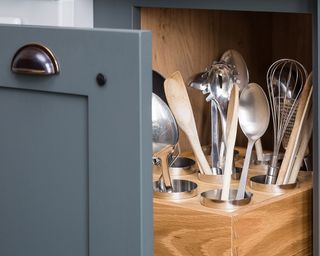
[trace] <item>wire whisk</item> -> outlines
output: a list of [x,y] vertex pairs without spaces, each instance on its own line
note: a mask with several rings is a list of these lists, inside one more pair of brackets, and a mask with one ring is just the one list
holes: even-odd
[[273,124],[273,153],[271,162],[267,172],[266,183],[270,184],[274,184],[276,181],[279,169],[278,164],[278,159],[280,148],[285,136],[284,145],[285,147],[290,136],[294,121],[300,94],[307,78],[307,72],[303,65],[296,60],[288,59],[280,59],[272,64],[268,70],[266,77]]

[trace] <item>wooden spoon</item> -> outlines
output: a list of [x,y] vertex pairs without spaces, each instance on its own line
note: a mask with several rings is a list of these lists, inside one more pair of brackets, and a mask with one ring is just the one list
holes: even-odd
[[191,105],[183,79],[179,71],[177,71],[166,79],[164,84],[166,97],[171,110],[174,115],[179,126],[185,133],[192,147],[194,153],[199,165],[200,172],[207,175],[211,175],[212,173],[211,169],[202,150],[197,131],[193,113]]
[[288,183],[290,175],[294,162],[294,161],[298,148],[302,127],[306,117],[306,115],[309,111],[311,103],[312,87],[312,72],[308,77],[300,96],[298,107],[293,128],[292,129],[290,137],[284,157],[280,169],[277,179],[277,184],[279,185]]
[[221,200],[227,201],[229,198],[229,193],[231,180],[232,170],[233,159],[234,149],[237,131],[238,119],[239,94],[239,87],[235,84],[233,87],[229,103],[227,117],[227,141],[226,156],[224,168],[223,186],[222,191]]

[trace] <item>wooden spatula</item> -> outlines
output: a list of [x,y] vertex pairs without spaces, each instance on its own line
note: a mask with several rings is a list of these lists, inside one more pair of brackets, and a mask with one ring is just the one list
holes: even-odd
[[184,81],[179,71],[177,71],[170,76],[166,79],[164,84],[166,97],[171,110],[174,115],[179,126],[185,133],[192,147],[194,153],[199,165],[200,171],[204,174],[209,175],[213,174],[202,150],[197,131],[193,113],[191,105]]
[[308,148],[308,144],[312,134],[313,126],[313,119],[312,110],[310,110],[310,112],[306,121],[303,126],[301,140],[299,147],[293,166],[288,183],[295,183],[297,179],[299,171],[301,167],[306,152]]
[[229,199],[229,192],[231,180],[233,159],[234,149],[237,131],[238,121],[238,117],[239,95],[239,87],[235,84],[233,87],[228,107],[227,120],[227,138],[226,157],[224,169],[223,186],[221,200],[225,200],[225,201]]
[[288,183],[290,175],[298,148],[302,127],[306,117],[306,115],[309,111],[311,103],[312,87],[312,73],[308,77],[300,96],[299,103],[296,115],[294,124],[287,147],[279,172],[277,180],[277,184],[279,185]]
[[302,133],[302,129],[303,127],[311,107],[312,99],[312,95],[313,87],[311,87],[307,100],[305,103],[305,106],[302,118],[301,117],[301,122],[302,124],[298,134],[296,136],[294,147],[292,151],[292,156],[290,157],[290,161],[287,168],[286,174],[284,180],[284,184],[288,184],[291,174],[292,170],[295,160],[299,147],[299,143],[301,139]]

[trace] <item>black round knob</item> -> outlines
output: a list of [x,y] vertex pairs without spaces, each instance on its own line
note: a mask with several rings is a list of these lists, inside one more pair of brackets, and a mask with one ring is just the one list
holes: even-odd
[[100,74],[97,74],[96,79],[96,81],[99,86],[103,86],[106,85],[107,81],[107,79],[102,73],[98,73]]

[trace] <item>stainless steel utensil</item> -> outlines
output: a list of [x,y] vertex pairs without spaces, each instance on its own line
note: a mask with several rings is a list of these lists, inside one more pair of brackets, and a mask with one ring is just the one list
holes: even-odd
[[225,64],[221,63],[215,63],[212,67],[209,74],[209,78],[210,83],[208,88],[210,93],[206,100],[209,101],[213,100],[215,102],[220,114],[221,120],[223,139],[224,142],[226,142],[226,126],[227,114],[228,104],[233,86],[233,72],[230,67]]
[[237,51],[233,49],[230,49],[225,52],[219,60],[234,67],[235,71],[237,75],[238,84],[240,91],[240,92],[248,85],[249,81],[249,74],[247,66],[241,54]]
[[[290,88],[286,89],[286,82],[287,78],[289,75],[290,70],[288,66],[285,66],[282,70],[278,70],[276,71],[273,82],[273,87],[276,88],[275,92],[275,96],[278,97],[284,96],[286,94],[288,99],[292,99],[293,97],[297,97],[297,95],[293,95],[298,92],[298,90],[292,91]],[[282,141],[282,145],[285,150],[289,141],[291,132],[293,127],[297,108],[296,107],[288,123],[287,129],[285,130],[284,135]],[[289,110],[291,106],[289,104],[289,108],[284,109],[285,113],[283,114],[287,115],[289,114]],[[302,86],[301,81],[297,82]],[[283,73],[280,75],[280,71]],[[283,109],[283,106],[281,106],[281,109]],[[281,89],[278,89],[278,85],[279,87]]]
[[160,97],[153,93],[152,96],[152,137],[153,157],[159,159],[162,168],[162,176],[164,185],[164,189],[168,191],[172,190],[172,184],[169,171],[169,167],[168,158],[169,154],[173,152],[174,148],[178,141],[179,135],[178,128],[175,119],[168,106],[162,101]]
[[[237,83],[239,87],[241,93],[244,88],[248,85],[249,81],[249,72],[245,61],[241,54],[237,51],[233,49],[230,49],[225,52],[222,56],[220,60],[222,62],[226,63],[234,68],[235,72],[237,75]],[[259,140],[261,139],[257,140],[255,144],[255,148],[258,160],[261,161],[263,160],[263,150],[261,140]]]
[[219,62],[213,64],[209,72],[208,79],[210,81],[208,89],[209,91],[209,96],[205,99],[208,101],[213,101],[213,102],[218,110],[220,115],[220,120],[222,131],[222,141],[220,150],[219,155],[219,159],[220,167],[224,167],[224,157],[226,145],[227,137],[227,115],[228,105],[232,89],[236,78],[234,72],[234,71],[231,67],[224,63],[217,63]]
[[205,94],[208,93],[208,88],[207,90],[208,84],[208,74],[207,70],[204,72],[202,72],[198,73],[191,77],[190,81],[188,82],[188,86],[192,87],[193,88],[201,91]]
[[288,128],[289,123],[292,122],[292,116],[294,115],[299,99],[300,94],[307,77],[307,73],[303,65],[295,60],[289,59],[280,59],[272,64],[269,69],[266,76],[272,116],[274,137],[273,148],[273,153],[272,160],[267,173],[266,183],[271,184],[275,184],[279,170],[277,165],[278,161],[278,157],[283,138]]
[[[211,101],[211,165],[212,173],[213,175],[217,175],[221,174],[221,168],[219,168],[219,137],[218,116],[218,112],[216,104],[214,101]],[[205,71],[207,72],[202,72],[197,74],[193,76],[188,85],[191,87],[196,89],[202,91],[203,94],[209,93],[208,87],[209,85],[208,76],[209,72]]]
[[248,139],[248,144],[239,185],[237,193],[236,199],[239,200],[244,198],[247,178],[249,165],[253,146],[256,141],[264,134],[268,126],[270,119],[270,113],[268,101],[266,96],[263,90],[259,85],[255,83],[251,83],[245,88],[243,90],[240,96],[239,107],[239,123],[242,130]]

